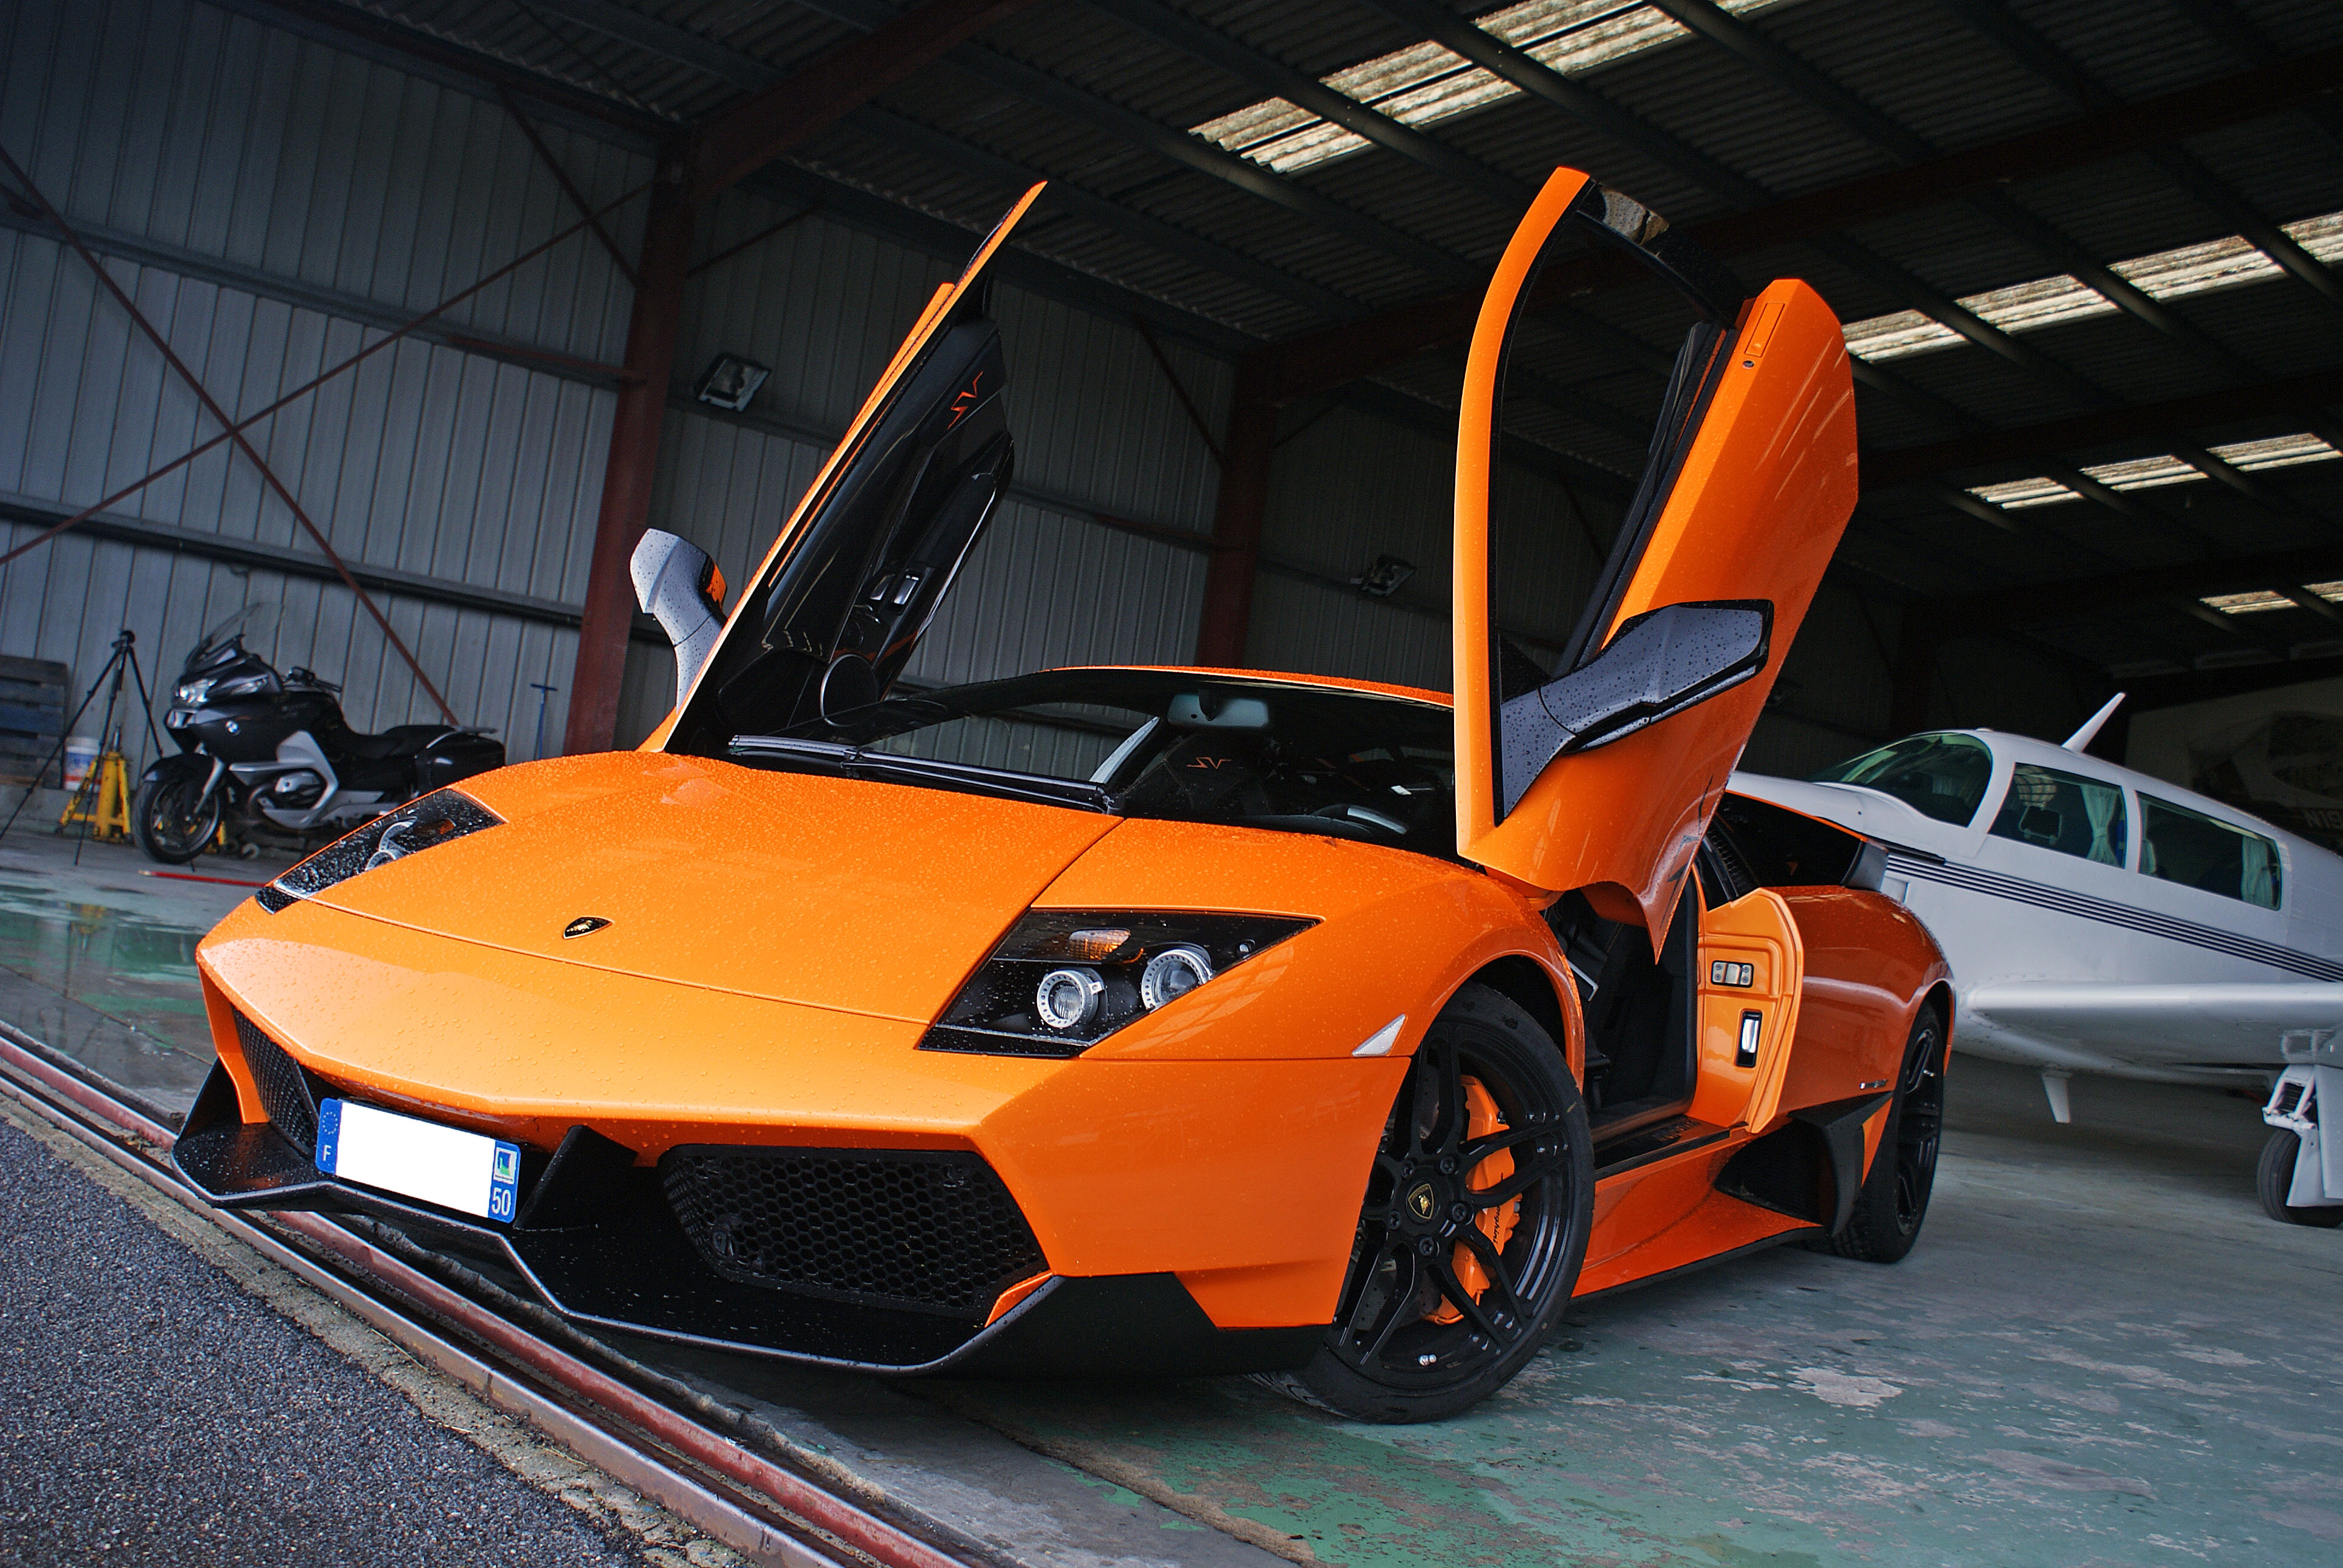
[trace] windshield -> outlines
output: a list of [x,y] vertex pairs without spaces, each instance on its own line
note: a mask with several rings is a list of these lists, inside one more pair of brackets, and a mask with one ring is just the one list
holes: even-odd
[[266,629],[277,606],[268,601],[256,601],[238,608],[205,632],[190,654],[190,658],[214,650],[238,635],[256,635]]
[[[885,777],[915,782],[918,759],[939,763],[937,783],[969,787],[971,769],[1094,788],[1098,805],[1119,815],[1316,833],[1453,857],[1454,845],[1453,729],[1450,709],[1436,704],[1312,686],[1154,670],[1060,670],[887,700],[784,732],[787,740],[854,749],[857,759],[901,759],[912,768],[888,767]],[[731,749],[735,759],[783,767],[854,767],[845,756],[826,759],[816,746],[797,756],[760,747],[757,737],[741,737]]]
[[1984,742],[1962,734],[1926,734],[1908,738],[1843,761],[1811,776],[1811,781],[1862,786],[1891,795],[1934,819],[1965,827],[1974,819],[1992,771],[1993,756]]

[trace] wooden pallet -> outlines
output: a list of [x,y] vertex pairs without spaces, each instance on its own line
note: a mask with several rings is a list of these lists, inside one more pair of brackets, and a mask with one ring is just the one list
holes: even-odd
[[57,746],[66,714],[70,669],[65,663],[0,655],[0,783],[19,785],[37,783],[62,788],[63,756],[39,778],[35,777]]

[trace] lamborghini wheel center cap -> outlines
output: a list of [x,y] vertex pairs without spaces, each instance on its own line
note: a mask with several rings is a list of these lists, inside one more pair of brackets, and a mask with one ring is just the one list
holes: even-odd
[[1419,1224],[1431,1222],[1439,1213],[1441,1207],[1437,1191],[1431,1181],[1420,1181],[1405,1192],[1403,1201],[1408,1216]]

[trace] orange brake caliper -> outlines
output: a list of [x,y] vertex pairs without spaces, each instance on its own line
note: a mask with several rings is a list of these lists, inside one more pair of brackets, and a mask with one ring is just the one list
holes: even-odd
[[[1461,1081],[1468,1114],[1466,1137],[1476,1140],[1505,1130],[1506,1124],[1493,1097],[1479,1080],[1467,1076]],[[1522,1200],[1518,1199],[1482,1212],[1473,1222],[1501,1256],[1517,1223]],[[1467,1177],[1466,1187],[1473,1191],[1485,1191],[1499,1185],[1514,1174],[1514,1161],[1510,1151],[1500,1150],[1485,1158]],[[1468,1247],[1457,1245],[1453,1261],[1458,1281],[1477,1303],[1491,1285],[1478,1257]],[[1460,1321],[1462,1310],[1444,1298],[1428,1321],[1443,1324]]]

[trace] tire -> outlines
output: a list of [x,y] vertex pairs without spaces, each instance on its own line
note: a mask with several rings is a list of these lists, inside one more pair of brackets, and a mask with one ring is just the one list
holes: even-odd
[[204,780],[182,774],[170,775],[144,783],[135,798],[131,813],[135,836],[141,849],[152,859],[164,864],[185,864],[196,859],[219,830],[223,804],[221,793],[215,789],[199,811],[193,809]]
[[1941,1016],[1933,1005],[1925,1005],[1914,1023],[1880,1146],[1845,1228],[1828,1240],[1828,1251],[1839,1256],[1883,1264],[1897,1262],[1910,1251],[1925,1221],[1941,1142],[1946,1047]]
[[2267,1141],[2258,1162],[2257,1190],[2263,1209],[2269,1217],[2278,1221],[2318,1228],[2333,1228],[2343,1224],[2343,1205],[2290,1206],[2288,1201],[2300,1146],[2299,1135],[2288,1128],[2276,1128]]
[[1434,1020],[1410,1066],[1375,1156],[1343,1293],[1323,1344],[1300,1372],[1260,1375],[1259,1381],[1308,1404],[1348,1419],[1392,1424],[1437,1420],[1463,1411],[1503,1386],[1537,1352],[1572,1299],[1591,1228],[1594,1190],[1591,1136],[1583,1100],[1561,1050],[1521,1007],[1487,987],[1465,985]]

